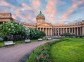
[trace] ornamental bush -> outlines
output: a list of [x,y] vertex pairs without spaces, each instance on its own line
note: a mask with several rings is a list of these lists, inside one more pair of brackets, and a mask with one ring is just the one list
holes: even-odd
[[6,41],[9,40],[14,40],[12,41],[19,40],[23,40],[29,37],[29,29],[26,28],[22,25],[18,23],[14,22],[6,22],[8,23],[4,23],[0,25],[0,37],[4,38],[2,39]]
[[30,39],[36,39],[41,38],[45,36],[45,33],[36,29],[30,29]]

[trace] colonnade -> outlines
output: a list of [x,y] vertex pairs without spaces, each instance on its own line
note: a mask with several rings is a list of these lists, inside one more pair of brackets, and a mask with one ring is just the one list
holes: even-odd
[[52,36],[52,28],[48,28],[40,27],[36,29],[44,32],[45,32],[46,36]]
[[38,27],[37,29],[41,31],[45,32],[46,36],[59,36],[65,33],[69,33],[77,35],[84,35],[83,32],[84,32],[81,26],[77,27],[54,27],[50,28],[46,27]]
[[82,35],[82,27],[55,27],[54,29],[53,27],[53,32],[54,30],[53,35],[55,36],[59,36],[65,33],[69,33],[77,35]]
[[69,33],[74,34],[78,36],[80,35],[84,35],[84,27],[80,26],[72,26],[74,27],[70,26],[68,27],[38,27],[37,29],[41,31],[45,32],[46,36],[59,36],[65,33]]

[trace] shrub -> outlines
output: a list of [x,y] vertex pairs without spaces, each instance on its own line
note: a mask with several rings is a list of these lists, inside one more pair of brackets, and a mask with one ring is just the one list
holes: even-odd
[[75,37],[77,35],[70,33],[65,33],[60,36],[71,37]]
[[35,49],[35,50],[30,56],[27,62],[51,62],[51,61],[49,53],[50,44],[48,43],[46,43],[46,44]]
[[45,33],[41,31],[34,29],[30,29],[30,39],[36,39],[41,38],[45,36]]
[[27,34],[29,31],[30,30],[26,28],[22,25],[18,23],[14,22],[6,22],[8,23],[4,23],[0,25],[0,36],[3,37],[3,38],[5,41],[10,40],[22,40],[28,37],[28,34]]
[[4,23],[0,25],[0,37],[4,38],[2,39],[6,41],[11,40],[15,41],[20,40],[28,39],[28,38],[32,39],[36,39],[41,38],[45,36],[45,33],[41,31],[34,29],[29,29],[18,23],[14,22],[6,22],[8,23]]

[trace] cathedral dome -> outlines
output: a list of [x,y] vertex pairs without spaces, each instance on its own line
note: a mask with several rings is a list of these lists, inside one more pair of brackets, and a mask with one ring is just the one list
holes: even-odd
[[37,15],[36,19],[45,19],[45,17],[42,13],[40,10],[40,13]]

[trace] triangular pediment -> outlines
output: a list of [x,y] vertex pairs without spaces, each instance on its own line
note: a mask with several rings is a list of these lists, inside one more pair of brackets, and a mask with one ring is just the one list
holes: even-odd
[[42,23],[37,26],[39,27],[52,27],[52,24],[48,23]]

